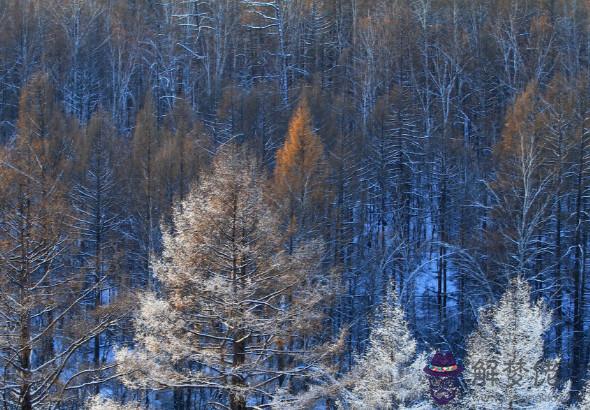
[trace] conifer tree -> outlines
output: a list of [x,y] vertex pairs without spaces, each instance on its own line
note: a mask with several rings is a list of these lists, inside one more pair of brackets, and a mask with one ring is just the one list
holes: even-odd
[[183,99],[178,101],[168,116],[162,142],[154,161],[157,175],[157,183],[161,190],[163,213],[172,208],[175,200],[181,203],[185,199],[190,186],[193,181],[198,175],[199,171],[209,164],[210,160],[207,152],[211,145],[205,136],[202,125],[196,121],[188,103]]
[[561,390],[553,386],[560,359],[544,360],[544,341],[543,337],[549,326],[550,317],[541,302],[531,303],[530,288],[526,281],[519,277],[514,279],[498,303],[490,308],[481,310],[478,327],[469,340],[465,374],[468,390],[464,400],[465,407],[469,409],[559,409],[568,398],[568,385]]
[[422,370],[426,362],[424,355],[417,355],[416,348],[416,342],[404,317],[404,312],[397,299],[391,285],[386,300],[382,301],[380,322],[371,330],[367,351],[357,359],[355,366],[344,383],[350,385],[352,394],[348,403],[342,404],[344,408],[362,409],[366,408],[379,409],[400,409],[412,407],[420,403],[427,396],[428,381]]
[[293,247],[303,228],[307,229],[313,226],[314,207],[317,206],[322,196],[321,186],[324,175],[323,146],[319,138],[313,129],[309,107],[305,96],[303,96],[290,120],[287,135],[283,146],[277,151],[274,178],[275,196],[280,205],[289,224],[289,247]]
[[151,255],[156,246],[159,216],[158,195],[159,187],[156,182],[156,156],[161,143],[152,93],[148,92],[144,100],[142,108],[137,115],[135,128],[133,133],[132,148],[132,168],[133,176],[131,180],[132,184],[129,188],[135,198],[134,205],[135,217],[137,221],[136,226],[139,249],[138,258],[141,264],[143,278],[138,278],[139,284],[151,284],[152,275]]
[[0,174],[0,272],[0,361],[3,371],[0,387],[0,402],[4,408],[32,409],[64,406],[76,396],[71,393],[81,390],[82,376],[88,377],[86,386],[92,386],[101,370],[80,359],[78,353],[89,341],[116,322],[118,314],[113,311],[95,311],[95,320],[85,322],[82,303],[91,296],[101,282],[85,287],[83,275],[70,258],[72,234],[68,221],[71,213],[67,200],[68,184],[65,178],[71,144],[65,129],[67,122],[53,99],[53,88],[47,76],[40,74],[34,76],[22,92],[19,108],[19,122],[14,149],[1,151]]
[[523,275],[527,280],[536,275],[542,276],[535,264],[539,256],[546,252],[549,246],[539,231],[548,218],[547,211],[550,201],[547,191],[553,178],[553,172],[543,155],[545,144],[541,137],[545,131],[541,129],[540,112],[540,97],[537,84],[531,83],[518,97],[508,113],[501,139],[494,148],[498,166],[494,181],[490,185],[495,204],[491,214],[493,227],[490,231],[491,252],[499,265],[497,270],[503,275],[498,282],[505,284],[517,274]]
[[[247,158],[242,148],[229,144],[216,155],[211,173],[204,176],[173,215],[173,226],[163,237],[163,258],[155,269],[162,286],[161,298],[149,293],[143,297],[135,322],[137,351],[121,350],[117,356],[127,375],[124,380],[131,387],[171,388],[184,387],[207,389],[221,395],[224,405],[234,410],[243,410],[250,401],[271,399],[281,380],[289,381],[312,372],[312,364],[318,360],[318,353],[304,336],[315,331],[323,318],[318,305],[329,291],[320,281],[318,265],[323,246],[320,241],[311,241],[288,254],[284,249],[276,214],[266,206],[262,189],[263,181],[256,164]],[[294,349],[288,351],[279,348],[287,340],[295,340]],[[291,363],[288,367],[277,365]]]
[[[78,142],[77,152],[80,172],[71,194],[73,206],[72,218],[77,240],[80,262],[86,270],[88,286],[94,288],[93,293],[86,303],[89,309],[87,321],[94,321],[93,312],[97,312],[104,305],[111,303],[110,287],[122,282],[116,280],[113,274],[116,269],[115,258],[119,228],[122,222],[116,200],[117,188],[113,163],[117,158],[113,152],[115,131],[107,115],[99,110],[91,119],[85,132]],[[103,334],[96,334],[92,342],[91,355],[93,364],[96,369],[106,361],[108,343]],[[98,394],[100,385],[96,383],[93,387]]]

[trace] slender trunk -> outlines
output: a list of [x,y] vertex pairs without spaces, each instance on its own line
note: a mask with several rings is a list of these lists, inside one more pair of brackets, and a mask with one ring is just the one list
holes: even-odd
[[31,364],[30,359],[31,353],[30,342],[30,316],[26,307],[21,317],[20,342],[21,349],[20,356],[20,364],[22,368],[21,373],[21,383],[19,395],[19,401],[21,410],[32,410],[32,401],[30,389],[31,389]]
[[572,390],[576,391],[580,387],[583,370],[584,338],[584,325],[583,321],[584,297],[584,264],[583,239],[582,234],[585,224],[583,219],[584,205],[583,191],[585,162],[585,149],[586,130],[584,126],[580,139],[578,166],[576,198],[576,204],[575,255],[575,259],[573,275],[574,287],[573,332],[573,359],[571,362],[572,386]]
[[185,147],[184,140],[185,136],[182,134],[181,139],[182,142],[180,148],[179,181],[179,189],[180,209],[182,212],[182,203],[184,200],[186,195],[185,192],[185,155],[184,151]]
[[31,364],[31,355],[32,351],[30,342],[31,338],[31,313],[29,304],[31,303],[28,293],[30,278],[29,250],[30,242],[29,234],[30,230],[30,199],[24,199],[21,203],[21,213],[24,219],[21,226],[21,258],[20,299],[21,303],[19,345],[20,376],[19,403],[21,410],[32,410],[31,383],[32,383]]
[[556,204],[555,259],[555,278],[554,278],[556,286],[555,304],[556,324],[556,350],[558,355],[562,355],[563,337],[562,322],[563,324],[562,300],[561,257],[562,259],[561,248],[561,217],[562,209],[561,198],[562,176],[562,132],[559,132],[557,151],[558,157],[558,167],[557,184],[555,196]]
[[439,311],[439,320],[442,328],[444,329],[446,325],[447,286],[447,274],[446,251],[447,234],[446,213],[446,204],[447,200],[446,195],[446,177],[444,169],[443,170],[440,205],[440,237],[439,251],[438,278],[438,287],[437,291]]
[[555,278],[554,278],[556,285],[555,305],[556,323],[556,350],[558,355],[561,355],[563,341],[562,339],[563,335],[562,328],[563,317],[562,310],[562,295],[561,272],[561,201],[559,188],[557,193],[556,216],[556,228],[555,257],[556,261],[555,270]]
[[[97,174],[98,177],[96,186],[97,198],[95,213],[95,264],[94,268],[95,274],[95,284],[97,287],[94,292],[94,307],[95,311],[101,306],[101,291],[98,285],[101,279],[102,273],[102,259],[101,261],[102,235],[101,229],[102,221],[101,219],[102,199],[101,195],[102,191],[102,185],[100,177],[100,165]],[[100,333],[94,336],[93,345],[93,358],[94,368],[97,369],[100,367],[100,355],[101,351],[100,344]],[[100,384],[96,382],[94,390],[95,394],[100,394]]]
[[[240,373],[240,367],[245,361],[245,350],[247,337],[237,328],[232,345],[232,375],[230,380],[232,388],[229,395],[230,407],[231,410],[246,410],[246,400],[245,396],[235,389],[244,386],[244,380]],[[244,275],[243,266],[245,266],[237,249],[239,240],[238,236],[238,201],[237,194],[234,192],[233,199],[232,228],[232,280],[233,292],[237,294],[241,281],[240,276]],[[238,265],[242,264],[242,268]]]
[[147,151],[146,170],[147,196],[146,200],[147,212],[147,244],[145,265],[148,289],[152,289],[152,280],[150,272],[151,267],[150,264],[150,256],[152,249],[152,225],[153,221],[152,214],[152,200],[153,202],[152,193],[152,160],[152,140],[148,141]]

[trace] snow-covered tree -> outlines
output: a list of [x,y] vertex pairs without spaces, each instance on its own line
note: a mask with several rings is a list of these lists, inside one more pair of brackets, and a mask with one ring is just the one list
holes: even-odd
[[[78,240],[79,258],[87,273],[86,280],[94,289],[85,302],[93,311],[101,309],[112,301],[109,288],[116,280],[111,273],[114,269],[114,255],[118,241],[117,231],[121,224],[121,220],[116,210],[116,184],[113,166],[114,153],[111,147],[114,130],[107,115],[100,111],[93,115],[85,133],[79,138],[77,150],[80,164],[79,174],[70,196],[73,207],[73,223]],[[89,350],[95,368],[99,368],[106,360],[110,343],[108,335],[104,332],[95,335]],[[93,385],[95,394],[99,394],[100,382]],[[95,319],[89,317],[88,322]]]
[[344,382],[348,385],[351,393],[348,397],[347,403],[341,402],[341,408],[364,409],[395,409],[412,408],[420,403],[427,396],[428,382],[425,374],[422,370],[426,363],[426,355],[416,355],[416,342],[412,335],[404,316],[403,310],[394,294],[393,288],[389,290],[388,299],[384,301],[381,310],[382,318],[375,328],[371,331],[368,349],[357,361],[355,366]]
[[497,305],[480,311],[478,328],[469,340],[465,379],[469,388],[464,400],[465,408],[476,409],[526,409],[558,409],[567,400],[569,387],[567,386],[560,390],[554,386],[559,359],[547,360],[543,358],[544,341],[543,336],[549,326],[550,316],[541,302],[533,303],[530,297],[530,287],[523,278],[515,278]]
[[137,403],[121,404],[113,400],[100,395],[94,395],[88,402],[86,406],[86,410],[139,410],[140,406]]
[[590,408],[590,380],[587,380],[583,389],[579,396],[577,404],[573,405],[570,410],[582,410]]
[[83,390],[98,385],[108,366],[103,363],[92,363],[83,359],[86,345],[118,322],[124,310],[112,308],[96,308],[90,313],[84,302],[104,285],[103,277],[86,286],[84,273],[70,258],[74,234],[67,222],[72,214],[67,197],[68,184],[66,180],[71,143],[66,127],[69,123],[54,101],[54,89],[47,75],[37,74],[23,88],[19,105],[19,120],[14,145],[11,149],[1,146],[0,151],[0,364],[3,379],[0,383],[0,406],[7,409],[62,408],[83,395]]
[[312,118],[308,103],[307,97],[303,95],[289,122],[288,130],[284,144],[277,152],[274,173],[274,188],[275,200],[282,209],[283,217],[289,222],[289,245],[291,249],[298,241],[306,239],[306,235],[313,231],[321,214],[319,207],[326,189],[322,185],[325,179],[323,175],[325,166],[323,159],[323,145],[319,137],[314,131],[312,125]]
[[312,241],[298,248],[291,254],[286,251],[285,241],[278,230],[279,225],[276,215],[266,203],[262,188],[264,182],[256,164],[248,158],[243,148],[229,144],[216,155],[211,174],[204,176],[173,215],[173,228],[167,230],[163,237],[163,259],[154,267],[162,288],[161,296],[150,294],[144,295],[135,320],[136,350],[119,350],[117,358],[127,376],[124,381],[131,387],[161,389],[183,387],[207,389],[216,393],[216,403],[234,409],[245,409],[247,404],[269,402],[276,390],[289,384],[298,376],[308,376],[314,372],[314,365],[321,356],[316,341],[306,336],[314,331],[316,335],[322,319],[320,304],[329,291],[320,275],[319,262],[323,247],[321,241]]

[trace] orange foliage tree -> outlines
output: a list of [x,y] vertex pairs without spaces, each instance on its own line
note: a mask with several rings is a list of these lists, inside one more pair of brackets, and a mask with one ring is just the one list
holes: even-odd
[[517,99],[508,113],[501,140],[495,147],[495,156],[498,162],[498,169],[495,180],[490,186],[496,203],[492,216],[495,229],[491,230],[493,247],[500,245],[502,249],[491,249],[501,263],[500,269],[507,279],[517,274],[530,278],[536,274],[535,262],[537,257],[547,250],[547,245],[539,234],[539,229],[547,221],[547,209],[549,204],[547,190],[552,181],[552,170],[548,167],[545,155],[546,143],[543,138],[542,104],[536,83],[531,83]]
[[86,386],[93,385],[103,369],[89,366],[79,359],[84,346],[116,321],[111,312],[94,312],[95,320],[85,321],[84,303],[101,285],[100,281],[90,286],[85,286],[84,276],[69,256],[74,242],[70,224],[72,212],[68,200],[69,183],[67,179],[72,145],[70,135],[77,130],[64,116],[55,101],[53,86],[46,75],[34,75],[22,90],[19,105],[19,116],[14,149],[0,149],[0,312],[0,360],[3,370],[3,382],[0,386],[0,391],[5,401],[23,410],[41,407],[60,407],[84,388],[77,383],[87,376],[91,379]]
[[314,217],[314,209],[320,208],[322,195],[321,186],[325,176],[325,164],[323,158],[323,145],[318,136],[313,130],[310,112],[306,97],[304,96],[291,117],[285,142],[276,155],[276,165],[274,173],[274,188],[276,197],[289,223],[289,246],[291,250],[294,241],[304,229],[313,229]]

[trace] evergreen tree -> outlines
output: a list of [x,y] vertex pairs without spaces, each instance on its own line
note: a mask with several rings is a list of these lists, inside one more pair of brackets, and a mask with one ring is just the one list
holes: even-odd
[[[95,289],[85,303],[88,308],[88,321],[97,320],[92,316],[104,306],[113,302],[114,297],[109,290],[119,284],[124,275],[114,275],[114,271],[119,271],[115,255],[117,244],[121,239],[119,230],[122,223],[117,202],[117,185],[113,163],[117,158],[113,150],[114,128],[105,113],[99,111],[93,115],[84,134],[79,139],[77,148],[79,175],[70,195],[73,207],[72,216],[74,229],[76,236],[80,263],[86,271],[87,286]],[[93,366],[98,369],[106,360],[109,350],[110,341],[106,334],[96,334],[92,343],[91,354]],[[99,393],[100,383],[95,383],[95,393]]]

